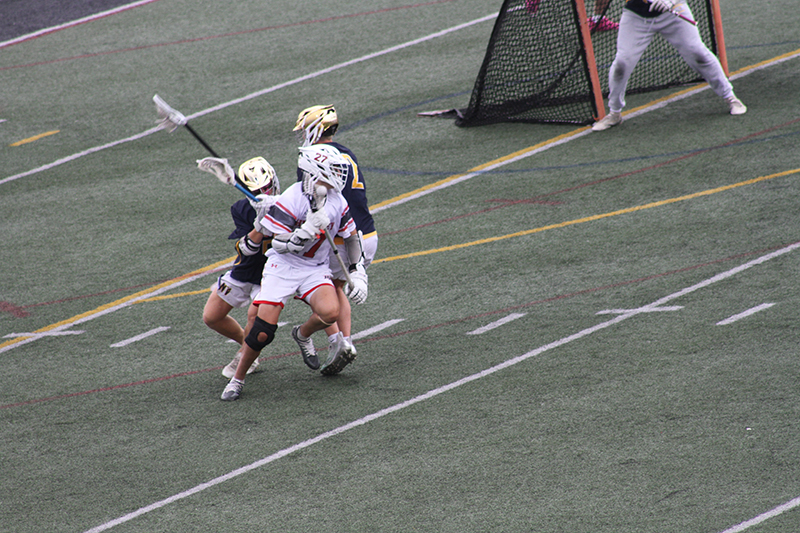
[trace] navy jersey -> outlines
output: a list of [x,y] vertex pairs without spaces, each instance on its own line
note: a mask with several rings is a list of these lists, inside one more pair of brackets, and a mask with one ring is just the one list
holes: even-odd
[[[251,256],[243,256],[238,254],[230,273],[232,278],[238,281],[260,284],[262,276],[263,269],[266,262],[266,256],[262,253]],[[235,230],[229,235],[229,239],[238,239],[247,234],[254,229],[254,222],[257,215],[255,210],[247,199],[241,199],[231,206],[231,215],[235,225]]]
[[[376,231],[373,219],[371,213],[369,212],[366,191],[366,185],[363,174],[360,171],[356,157],[350,149],[336,142],[326,143],[340,151],[350,164],[350,168],[346,185],[341,193],[346,200],[349,206],[351,215],[356,224],[356,226],[365,236]],[[298,181],[302,181],[302,171],[298,168],[297,173]]]
[[655,10],[650,12],[650,3],[643,0],[626,0],[625,4],[625,8],[630,10],[639,15],[643,17],[650,18],[656,17],[662,14],[661,12]]

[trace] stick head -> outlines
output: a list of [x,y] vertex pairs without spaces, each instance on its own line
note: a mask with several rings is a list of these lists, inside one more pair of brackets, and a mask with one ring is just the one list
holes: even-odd
[[154,95],[153,100],[154,101],[159,118],[157,122],[161,128],[168,130],[168,132],[172,132],[180,126],[186,125],[187,120],[185,116],[176,110],[172,108],[162,99],[158,95]]
[[222,183],[230,185],[235,185],[236,182],[233,170],[227,159],[223,158],[207,157],[200,160],[197,160],[198,168],[215,175]]

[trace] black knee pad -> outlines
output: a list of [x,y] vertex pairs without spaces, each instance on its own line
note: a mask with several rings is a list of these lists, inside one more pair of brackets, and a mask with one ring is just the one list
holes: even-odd
[[278,325],[268,323],[259,317],[256,317],[253,325],[245,339],[246,344],[255,351],[260,352],[265,347],[273,341]]

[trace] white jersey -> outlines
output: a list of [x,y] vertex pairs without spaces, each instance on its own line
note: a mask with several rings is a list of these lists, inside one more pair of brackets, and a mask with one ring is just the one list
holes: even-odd
[[[263,228],[275,235],[290,233],[301,226],[305,221],[310,205],[309,199],[302,192],[302,182],[296,182],[277,198],[276,203],[260,221]],[[270,248],[266,254],[270,258],[299,268],[313,266],[328,265],[331,248],[324,235],[319,235],[317,238],[307,243],[302,254],[285,253],[281,254]],[[330,232],[332,236],[339,236],[346,238],[357,231],[346,201],[342,195],[334,190],[329,190],[324,209],[331,222],[326,230]]]

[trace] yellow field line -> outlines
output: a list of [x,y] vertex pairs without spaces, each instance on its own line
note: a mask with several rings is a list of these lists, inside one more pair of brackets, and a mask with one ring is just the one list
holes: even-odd
[[661,206],[705,196],[756,183],[800,172],[800,168],[755,178],[737,183],[682,196],[610,212],[559,223],[500,236],[486,238],[470,242],[406,254],[375,260],[373,264],[428,255],[450,251],[533,234],[545,231],[593,221]]
[[397,202],[417,195],[421,193],[441,186],[473,173],[479,172],[545,147],[559,142],[574,136],[587,130],[590,126],[585,126],[539,143],[478,166],[471,169],[466,172],[453,175],[433,183],[424,186],[417,189],[386,200],[369,207],[370,211],[374,211],[378,209]]
[[[167,288],[179,281],[198,275],[203,274],[230,263],[233,258],[229,258],[161,283],[157,285],[101,306],[95,309],[58,322],[44,327],[34,331],[33,333],[44,333],[55,329],[62,326],[68,326],[78,321],[92,316],[115,307],[123,305],[127,303],[136,303],[131,300],[136,300],[163,288]],[[0,349],[4,348],[30,338],[32,336],[21,336],[5,342],[0,343]]]
[[169,295],[164,295],[138,300],[135,302],[131,302],[136,304],[141,303],[158,301],[172,299],[181,297],[197,295],[205,293],[210,293],[211,289],[207,288],[202,290],[190,291]]
[[60,132],[60,130],[54,130],[40,134],[18,141],[13,143],[8,146],[15,147],[29,143],[40,139],[44,137],[56,134]]

